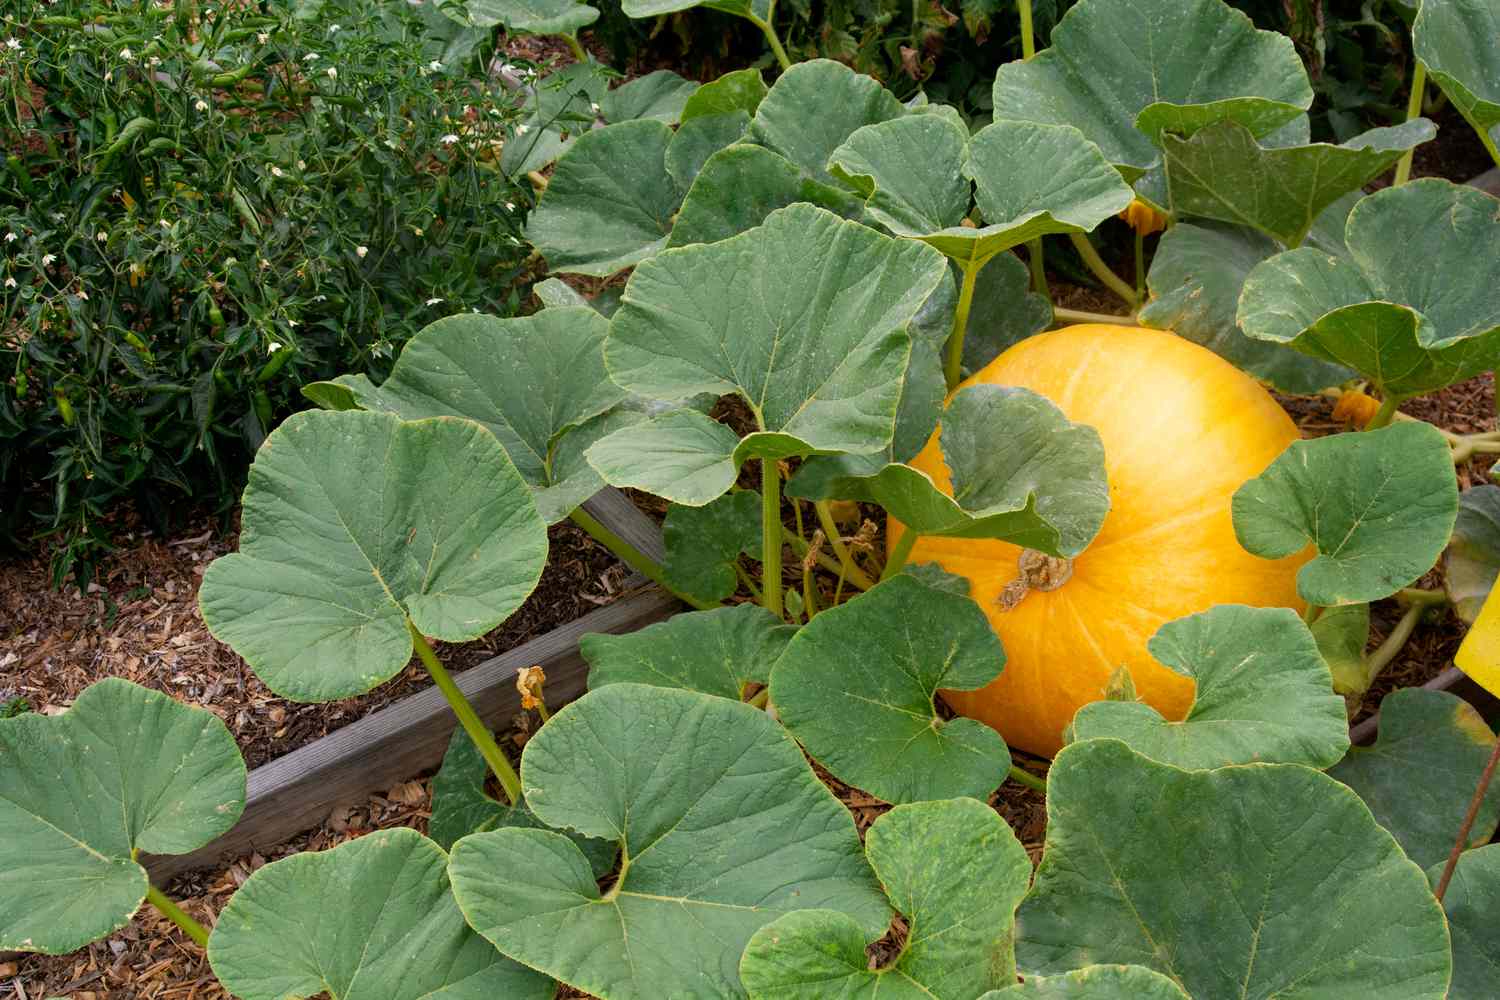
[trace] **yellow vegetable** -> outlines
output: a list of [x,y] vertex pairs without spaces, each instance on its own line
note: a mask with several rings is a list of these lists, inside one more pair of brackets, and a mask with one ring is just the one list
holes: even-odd
[[[1146,650],[1147,640],[1166,622],[1225,603],[1302,608],[1294,578],[1308,553],[1272,562],[1242,550],[1234,535],[1229,501],[1237,488],[1261,472],[1299,435],[1294,423],[1263,388],[1214,353],[1169,333],[1138,328],[1088,324],[1025,339],[964,384],[980,382],[1026,387],[1054,401],[1070,420],[1095,426],[1102,438],[1112,507],[1096,540],[1070,564],[994,540],[923,538],[915,545],[910,562],[934,561],[964,577],[1004,643],[1008,661],[998,680],[980,691],[944,693],[954,709],[997,728],[1012,746],[1047,756],[1061,748],[1063,730],[1081,705],[1103,698],[1117,668],[1126,667],[1139,697],[1171,719],[1180,719],[1192,702],[1193,682],[1156,662]],[[949,491],[950,480],[935,436],[913,463]],[[892,542],[899,537],[900,524],[891,523]]]
[[1167,217],[1142,200],[1137,198],[1118,216],[1130,225],[1138,235],[1144,236],[1164,230],[1168,221]]
[[1455,665],[1478,684],[1492,694],[1500,698],[1500,595],[1500,586],[1496,586],[1491,592],[1455,656]]

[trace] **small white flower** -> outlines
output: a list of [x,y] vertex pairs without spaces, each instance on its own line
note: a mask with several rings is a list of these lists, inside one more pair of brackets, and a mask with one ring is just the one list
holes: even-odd
[[287,319],[286,322],[289,328],[295,328],[300,325],[300,321],[292,319]]
[[515,211],[515,203],[507,201],[505,204],[506,209],[509,211]]
[[425,305],[430,307],[441,303],[445,300],[439,297],[434,297],[426,300]]
[[48,253],[41,258],[41,263],[43,267],[50,267],[52,263],[56,260],[56,255]]
[[525,123],[521,123],[516,126],[515,132],[518,136],[527,134],[530,130],[530,126]]
[[17,281],[12,277],[7,277],[4,283],[5,287],[9,289],[17,287]]
[[107,83],[111,81],[113,76],[112,71],[107,70],[104,75],[103,80]]
[[270,269],[271,263],[266,259],[263,258],[259,260],[259,266],[262,271]]
[[297,162],[297,168],[300,170],[306,170],[306,164],[304,160],[300,159]]
[[148,61],[148,66],[155,67],[161,64],[161,59],[156,56],[152,56]]
[[161,228],[164,230],[170,230],[172,224],[167,220],[163,219],[159,220]]
[[442,70],[443,66],[439,60],[433,59],[428,65],[429,71],[436,72]]
[[318,302],[322,302],[326,301],[326,295],[319,294],[313,297],[313,301]]
[[133,52],[127,47],[120,50],[119,57],[123,60],[128,61],[133,58]]
[[598,115],[600,112],[600,105],[596,102],[591,102],[591,110],[593,114]]
[[6,41],[6,47],[17,52],[21,49],[21,43],[15,37],[8,37]]
[[273,165],[270,170],[273,177],[280,178],[283,176],[283,171],[277,166]]
[[328,33],[330,36],[336,33],[340,30],[340,26],[337,24],[333,24],[328,28]]
[[12,243],[16,241],[18,237],[16,233],[12,232],[7,232],[5,239],[5,243]]
[[81,286],[76,294],[79,299],[86,301],[89,299],[87,292]]
[[195,102],[195,109],[200,112],[204,112],[208,110],[209,106],[205,101],[200,98],[200,99]]
[[337,72],[336,68],[330,66],[326,71],[327,76],[331,79],[337,79]]
[[259,33],[256,35],[258,44],[263,45],[267,44],[269,40],[269,34],[265,33]]
[[363,259],[368,254],[368,246],[361,245],[356,248],[356,253],[359,258]]
[[319,55],[315,52],[309,52],[304,57],[304,61],[310,63],[319,58]]
[[516,67],[508,63],[502,63],[499,68],[500,73],[512,73],[516,71]]
[[420,227],[414,227],[413,232],[415,236],[420,237],[424,236],[424,230]]
[[451,146],[459,141],[459,136],[455,134],[448,134],[441,137],[441,141],[444,145]]
[[108,233],[101,229],[96,235],[96,241],[103,243],[108,241]]
[[281,343],[273,340],[269,342],[267,346],[268,354],[273,354],[282,347]]

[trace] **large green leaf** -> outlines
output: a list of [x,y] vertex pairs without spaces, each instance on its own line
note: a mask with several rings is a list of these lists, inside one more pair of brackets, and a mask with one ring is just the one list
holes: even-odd
[[503,25],[512,33],[551,34],[571,34],[597,20],[599,16],[599,10],[577,0],[467,0],[465,5],[472,23],[483,28]]
[[1148,705],[1133,701],[1100,701],[1081,707],[1072,723],[1073,739],[1115,738],[1153,760],[1185,768],[1208,768],[1256,762],[1295,763],[1325,769],[1341,759],[1350,746],[1344,700],[1332,691],[1330,673],[1306,624],[1290,609],[1222,605],[1163,625],[1148,642],[1149,653],[1168,668],[1195,680],[1195,702],[1182,722],[1169,722]]
[[848,215],[848,196],[803,176],[795,165],[778,154],[761,146],[737,143],[717,151],[703,163],[684,201],[667,245],[674,247],[717,242],[761,225],[773,211],[803,201]]
[[846,603],[821,612],[794,636],[771,673],[771,699],[783,723],[815,759],[841,780],[894,804],[966,795],[984,799],[1004,781],[1011,760],[1003,738],[988,726],[968,718],[942,719],[934,702],[938,689],[977,690],[994,680],[1005,664],[1005,652],[982,610],[971,599],[928,587],[913,577],[899,575]]
[[748,115],[754,115],[767,92],[761,71],[754,67],[727,73],[700,87],[688,98],[681,117],[684,124],[696,118],[743,112]]
[[1291,247],[1301,243],[1321,212],[1343,196],[1359,189],[1395,164],[1406,151],[1435,137],[1436,129],[1427,119],[1419,118],[1394,127],[1371,130],[1341,145],[1323,143],[1280,148],[1263,148],[1248,129],[1230,120],[1204,127],[1188,139],[1166,134],[1163,140],[1173,210],[1175,214],[1214,219],[1252,227]]
[[[1495,735],[1472,705],[1449,693],[1408,687],[1392,692],[1382,701],[1378,739],[1372,747],[1352,747],[1348,757],[1328,772],[1355,790],[1413,860],[1427,867],[1447,857],[1494,744]],[[1500,785],[1491,790],[1477,819],[1468,847],[1488,843],[1500,823]]]
[[469,922],[507,954],[605,1000],[744,996],[737,969],[745,945],[758,928],[791,910],[825,908],[847,913],[869,940],[884,932],[890,914],[863,856],[852,817],[814,775],[789,735],[762,711],[721,698],[669,688],[623,683],[605,685],[558,712],[525,747],[521,772],[527,802],[544,822],[617,842],[623,851],[619,878],[602,893],[578,848],[559,834],[536,830],[499,830],[467,836],[455,846],[450,868],[457,898]]
[[[1500,911],[1500,843],[1463,852],[1442,901],[1452,934],[1453,976],[1447,1000],[1490,1000],[1500,979],[1500,935],[1495,934],[1495,914]],[[1428,876],[1434,885],[1441,878],[1442,864],[1429,868]]]
[[1240,544],[1254,554],[1274,560],[1295,554],[1312,542],[1319,554],[1298,571],[1298,591],[1306,602],[1323,606],[1367,602],[1385,597],[1414,582],[1434,565],[1449,540],[1457,513],[1458,493],[1448,442],[1437,429],[1426,423],[1400,422],[1374,432],[1348,433],[1292,443],[1261,475],[1243,485],[1232,498],[1234,528]]
[[1046,845],[1032,891],[1018,913],[1017,961],[1023,973],[1052,975],[1092,963],[1139,964],[1165,973],[1193,997],[1260,1000],[1442,1000],[1451,965],[1445,921],[1420,868],[1411,862],[1352,792],[1328,776],[1300,765],[1255,764],[1188,772],[1141,757],[1116,740],[1091,740],[1063,748],[1048,774]]
[[1474,127],[1493,154],[1500,145],[1500,48],[1495,41],[1500,35],[1500,10],[1492,0],[1423,0],[1412,28],[1414,53],[1454,105]]
[[658,70],[626,82],[607,92],[600,102],[600,114],[609,122],[613,123],[641,119],[652,119],[675,125],[681,118],[688,100],[699,87],[698,83],[688,80],[669,70]]
[[744,698],[749,683],[767,684],[772,666],[781,655],[796,629],[757,605],[744,604],[710,610],[684,613],[626,635],[585,634],[579,642],[580,651],[590,667],[588,681],[591,689],[614,683],[629,682],[679,688],[736,700]]
[[436,844],[409,828],[376,831],[327,851],[300,853],[258,869],[239,889],[221,913],[209,942],[208,957],[219,981],[242,1000],[285,1000],[327,993],[332,1000],[550,1000],[556,988],[550,979],[508,959],[466,925],[453,898],[445,868],[449,857]]
[[1362,200],[1349,215],[1346,233],[1348,260],[1306,247],[1288,251],[1255,266],[1244,285],[1237,321],[1248,336],[1289,345],[1314,357],[1352,367],[1386,395],[1404,397],[1432,391],[1490,369],[1500,353],[1500,256],[1491,251],[1500,241],[1500,202],[1480,190],[1435,179],[1424,179],[1378,192]]
[[[961,123],[939,115],[921,113],[857,129],[832,155],[827,166],[831,173],[861,194],[871,217],[898,235],[920,239],[965,264],[978,265],[1007,249],[1046,234],[1089,231],[1130,204],[1134,195],[1092,142],[1071,127],[1008,121],[991,125],[970,138]],[[970,212],[972,180],[984,224],[977,228],[960,225]]]
[[[750,123],[750,115],[740,109],[722,114],[701,116],[684,121],[674,135],[665,155],[665,167],[678,189],[691,195],[695,180],[708,160],[717,152],[736,143],[745,135]],[[681,211],[673,227],[673,236],[680,230]]]
[[53,717],[29,712],[0,721],[0,887],[0,948],[63,955],[125,926],[147,894],[147,873],[135,860],[135,851],[183,855],[204,845],[234,826],[244,807],[247,772],[232,735],[216,716],[118,678],[106,678],[85,689],[68,711]]
[[1353,377],[1347,368],[1319,360],[1281,344],[1248,338],[1236,323],[1236,313],[1245,280],[1255,266],[1275,255],[1280,249],[1271,238],[1247,228],[1208,222],[1198,224],[1178,223],[1160,237],[1147,278],[1151,297],[1138,316],[1144,325],[1167,330],[1210,349],[1243,370],[1266,380],[1283,392],[1309,394]]
[[1466,623],[1473,624],[1500,575],[1500,487],[1486,484],[1462,492],[1453,534],[1445,559],[1444,585],[1456,612]]
[[682,196],[668,172],[664,159],[674,131],[662,121],[645,119],[614,124],[582,134],[558,162],[545,193],[528,219],[527,234],[554,272],[575,273],[606,277],[646,259],[665,247]]
[[217,559],[205,573],[200,591],[201,614],[212,633],[240,653],[271,690],[299,701],[324,701],[363,693],[391,678],[407,664],[414,649],[407,621],[424,635],[457,642],[477,638],[507,619],[537,584],[547,555],[546,527],[525,483],[495,437],[478,423],[445,416],[405,423],[389,413],[305,411],[288,418],[267,439],[252,465],[243,499],[240,551]]
[[339,378],[361,408],[392,413],[407,421],[436,416],[459,416],[479,422],[494,434],[532,490],[539,511],[548,523],[556,523],[603,487],[603,481],[585,464],[570,477],[559,476],[553,454],[559,438],[622,401],[627,393],[609,381],[604,368],[603,345],[609,322],[591,307],[547,308],[529,317],[507,319],[475,314],[457,314],[428,325],[406,344],[388,379],[377,388],[363,374]]
[[778,458],[822,452],[875,453],[891,444],[912,346],[906,328],[947,275],[943,258],[926,245],[893,239],[809,205],[795,205],[774,213],[761,227],[721,242],[666,251],[635,269],[606,344],[606,364],[615,382],[647,398],[674,401],[701,393],[738,394],[751,406],[759,431],[732,443],[723,424],[670,414],[613,434],[590,449],[590,461],[614,485],[647,485],[673,501],[701,505],[728,490],[741,464],[754,457]]
[[663,572],[667,585],[680,592],[710,602],[722,601],[734,593],[739,584],[736,567],[740,554],[760,554],[762,541],[761,496],[752,490],[723,494],[703,507],[687,507],[676,503],[669,508],[663,523],[664,558]]
[[759,105],[751,128],[756,141],[789,160],[808,178],[828,184],[835,179],[826,171],[830,157],[859,127],[901,117],[907,113],[898,99],[872,78],[826,58],[795,64],[778,78]]
[[967,797],[897,806],[874,821],[866,837],[867,855],[893,907],[907,918],[908,934],[899,955],[879,968],[870,969],[865,947],[871,940],[855,920],[830,910],[804,910],[786,915],[755,932],[741,960],[741,974],[752,1000],[876,1000],[972,1000],[979,992],[1014,981],[1012,933],[1015,909],[1028,887],[1032,867],[1024,848],[1004,821],[984,803]]
[[1173,980],[1142,966],[1126,965],[1093,965],[1056,976],[1042,977],[1028,976],[1024,983],[984,994],[979,1000],[1191,1000]]
[[1292,120],[1312,104],[1313,92],[1291,39],[1276,32],[1256,30],[1247,16],[1218,0],[1083,0],[1070,9],[1052,34],[1052,46],[1029,61],[1009,63],[999,68],[992,91],[995,121],[1018,120],[1078,127],[1132,181],[1160,159],[1150,137],[1164,130],[1187,132],[1223,118],[1238,122],[1262,137]]
[[772,0],[622,0],[622,10],[629,17],[638,19],[655,17],[701,6],[741,16],[753,16],[763,21],[770,18]]
[[877,502],[908,529],[926,535],[1001,539],[1055,556],[1072,557],[1083,550],[1099,531],[1110,504],[1102,444],[1094,428],[1070,422],[1052,402],[1026,389],[980,384],[955,392],[942,418],[941,447],[951,475],[951,493],[941,489],[927,473],[905,464],[891,463],[871,473],[858,462],[823,462],[789,483],[789,493],[816,499],[835,497]]
[[1049,299],[1031,289],[1031,276],[1027,265],[1014,254],[1001,254],[987,264],[976,281],[963,348],[963,368],[968,375],[978,372],[1011,346],[1050,327],[1054,320],[1053,308]]

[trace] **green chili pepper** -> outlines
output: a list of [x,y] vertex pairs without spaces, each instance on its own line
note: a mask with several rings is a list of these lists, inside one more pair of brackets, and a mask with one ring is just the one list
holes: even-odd
[[255,411],[263,430],[269,431],[273,417],[272,406],[265,389],[257,389],[253,395]]
[[76,417],[74,409],[69,399],[58,390],[55,394],[55,399],[60,413],[66,426],[72,426],[75,422]]
[[256,384],[262,384],[274,377],[290,358],[295,350],[289,346],[284,346],[273,354],[270,359],[255,376]]

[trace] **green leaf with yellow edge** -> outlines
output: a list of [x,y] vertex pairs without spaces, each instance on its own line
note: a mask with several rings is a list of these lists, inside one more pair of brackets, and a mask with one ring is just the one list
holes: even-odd
[[271,690],[299,701],[325,701],[364,693],[399,673],[414,653],[408,621],[424,635],[455,642],[478,638],[508,618],[536,586],[547,556],[547,531],[526,484],[493,434],[477,423],[448,416],[405,422],[386,412],[310,410],[289,416],[268,438],[253,462],[243,500],[240,551],[215,560],[205,572],[199,595],[203,619],[213,634],[241,655]]
[[772,667],[797,629],[758,605],[744,604],[710,610],[684,613],[625,635],[585,634],[578,645],[589,666],[589,689],[613,683],[631,682],[684,689],[741,701],[750,683],[767,684]]
[[893,907],[907,919],[908,933],[899,955],[879,968],[870,969],[865,947],[873,941],[851,917],[835,911],[809,909],[787,914],[757,931],[746,948],[739,968],[751,1000],[820,1000],[835,996],[847,1000],[970,1000],[980,992],[1015,980],[1012,935],[1015,908],[1028,887],[1031,867],[1027,853],[1005,822],[987,805],[970,797],[895,806],[876,820],[866,836],[866,853]]
[[667,171],[665,157],[674,134],[667,124],[649,118],[615,124],[584,132],[559,160],[545,192],[528,219],[527,236],[555,272],[608,277],[663,250],[683,196]]
[[1212,122],[1228,119],[1248,127],[1258,138],[1276,130],[1312,106],[1313,92],[1291,39],[1276,32],[1256,30],[1248,17],[1219,0],[1083,0],[1071,8],[1052,33],[1051,46],[1028,61],[1015,61],[999,67],[992,93],[995,122],[1016,120],[1077,127],[1131,182],[1160,160],[1152,138],[1164,131],[1191,132]]
[[1467,623],[1474,623],[1500,575],[1500,487],[1486,484],[1469,489],[1460,495],[1458,515],[1445,559],[1444,585],[1458,615]]
[[[1386,696],[1381,705],[1378,738],[1372,747],[1352,747],[1347,758],[1328,773],[1356,791],[1379,821],[1402,846],[1409,857],[1426,868],[1447,857],[1494,744],[1495,735],[1472,705],[1447,692],[1405,687]],[[1493,786],[1483,805],[1468,846],[1487,844],[1500,824],[1500,786]]]
[[1246,279],[1238,310],[1237,322],[1250,337],[1289,345],[1316,358],[1350,367],[1370,381],[1382,396],[1408,397],[1442,388],[1492,368],[1500,351],[1500,256],[1489,251],[1500,241],[1500,201],[1480,190],[1435,179],[1424,179],[1381,191],[1362,200],[1349,215],[1346,228],[1347,258],[1305,247],[1287,251],[1257,265]]
[[1059,975],[1046,977],[1028,976],[1024,983],[984,994],[979,1000],[1192,1000],[1173,980],[1142,966],[1128,965],[1093,965]]
[[1071,725],[1074,740],[1117,738],[1145,757],[1182,768],[1198,769],[1256,762],[1293,763],[1324,769],[1338,762],[1349,748],[1348,725],[1344,700],[1331,690],[1330,673],[1306,624],[1290,609],[1223,605],[1164,624],[1147,643],[1148,652],[1163,665],[1195,681],[1195,700],[1182,722],[1169,722],[1150,706],[1136,701],[1099,701],[1081,707]]
[[1500,49],[1494,42],[1500,35],[1500,9],[1490,0],[1423,0],[1412,28],[1414,55],[1426,66],[1430,76],[1475,129],[1493,156],[1500,162],[1500,58]]
[[506,319],[478,314],[456,314],[426,326],[405,345],[388,378],[378,388],[364,375],[344,376],[340,380],[361,408],[392,413],[407,421],[436,416],[455,416],[474,420],[494,434],[532,490],[540,513],[549,524],[565,519],[573,509],[603,488],[603,480],[585,464],[564,476],[554,458],[561,438],[623,401],[627,394],[607,379],[602,350],[609,322],[591,307],[550,307],[528,317]]
[[669,250],[635,268],[604,348],[607,368],[614,382],[644,397],[671,402],[703,393],[739,395],[748,405],[759,428],[736,443],[725,425],[682,417],[664,430],[661,417],[602,439],[589,452],[590,460],[613,485],[650,485],[654,492],[676,502],[700,505],[727,491],[744,461],[827,452],[877,453],[891,444],[912,348],[908,327],[947,276],[944,258],[926,245],[889,238],[809,205],[795,205],[772,214],[761,227],[721,242]]
[[221,913],[209,942],[208,957],[218,980],[240,1000],[285,1000],[325,993],[333,1000],[550,1000],[556,985],[547,977],[507,959],[466,925],[451,892],[446,870],[448,857],[435,843],[410,828],[376,831],[326,851],[299,853],[258,869],[239,889]]
[[898,575],[842,605],[821,612],[795,635],[771,672],[771,699],[782,722],[810,755],[842,781],[894,804],[966,795],[984,799],[1003,782],[1011,757],[1001,735],[981,723],[965,718],[943,719],[934,702],[939,689],[976,690],[993,681],[1005,664],[1004,650],[980,607],[968,598],[928,587],[913,577]]
[[233,737],[217,716],[116,677],[90,684],[68,710],[54,717],[30,712],[0,720],[0,895],[0,948],[64,955],[125,926],[147,895],[147,872],[136,860],[137,851],[186,855],[233,828],[244,807],[247,772]]
[[1451,534],[1458,509],[1458,492],[1448,442],[1435,427],[1422,422],[1400,422],[1373,432],[1351,433],[1294,442],[1258,477],[1247,482],[1235,494],[1231,504],[1236,535],[1243,548],[1270,560],[1293,555],[1312,543],[1319,554],[1298,571],[1298,592],[1306,602],[1322,606],[1367,602],[1383,598],[1416,581],[1436,563]]
[[[1451,929],[1454,970],[1447,1000],[1490,1000],[1500,979],[1500,936],[1494,933],[1495,913],[1500,910],[1500,843],[1468,850],[1461,855],[1453,876],[1444,894],[1443,904]],[[1429,879],[1436,887],[1444,865],[1439,863],[1428,870]]]
[[1436,127],[1423,117],[1393,127],[1373,129],[1341,145],[1323,143],[1277,148],[1262,147],[1248,129],[1232,121],[1217,122],[1198,131],[1188,139],[1168,134],[1162,138],[1174,214],[1247,225],[1290,246],[1300,245],[1321,212],[1347,193],[1358,190],[1394,165],[1406,151],[1435,137]]
[[795,909],[831,909],[847,914],[868,940],[883,934],[891,915],[865,859],[851,815],[817,779],[790,736],[763,711],[722,698],[665,687],[623,683],[605,685],[561,710],[526,744],[520,772],[526,799],[541,821],[620,844],[622,857],[618,880],[602,893],[578,847],[558,833],[510,828],[471,835],[455,845],[450,870],[457,898],[470,924],[508,955],[604,1000],[743,997],[738,967],[745,945],[758,928]]
[[1048,774],[1046,844],[1032,889],[1017,917],[1017,963],[1023,975],[1055,975],[1095,963],[1141,964],[1172,978],[1191,997],[1293,1000],[1443,1000],[1451,968],[1446,922],[1421,869],[1410,861],[1354,793],[1327,775],[1302,765],[1254,764],[1191,772],[1151,761],[1115,740],[1091,740],[1069,745],[1058,754]]

